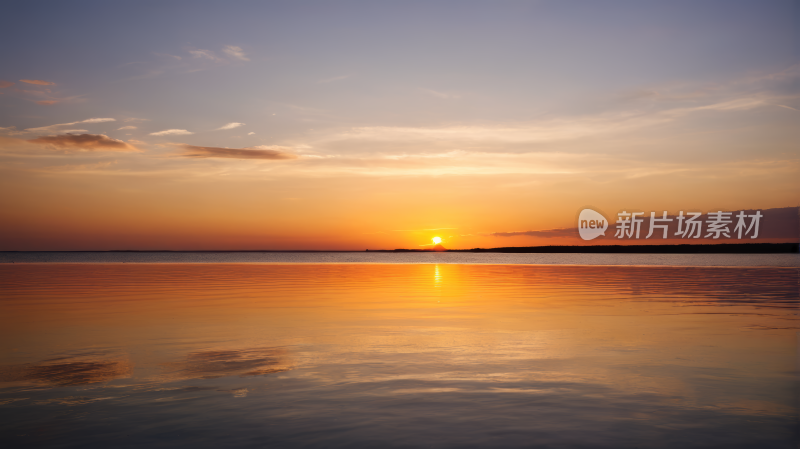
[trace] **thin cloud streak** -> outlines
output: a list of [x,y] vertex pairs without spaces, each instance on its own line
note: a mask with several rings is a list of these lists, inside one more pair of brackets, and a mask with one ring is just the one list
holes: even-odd
[[217,130],[228,130],[237,128],[246,125],[243,123],[233,122],[225,125],[221,127],[216,129]]
[[46,85],[44,86],[51,85],[55,85],[55,83],[41,80],[31,80],[23,79],[19,81],[21,82],[34,85]]
[[169,130],[165,130],[157,132],[150,133],[149,135],[154,136],[178,135],[189,135],[194,134],[194,133],[184,129],[167,129]]
[[137,148],[123,141],[111,138],[105,135],[89,134],[64,134],[66,135],[44,136],[28,140],[28,142],[35,144],[39,144],[58,149],[65,150],[94,151],[139,151]]
[[43,133],[62,132],[58,130],[62,127],[70,126],[78,124],[92,124],[117,121],[113,118],[92,118],[84,120],[66,123],[50,125],[48,126],[33,128],[29,128],[25,129],[26,132],[37,133]]
[[214,61],[221,61],[221,59],[217,57],[213,51],[209,50],[205,50],[201,49],[202,50],[189,50],[189,52],[194,58],[198,58],[207,59]]
[[328,136],[327,141],[398,142],[429,142],[437,146],[444,142],[450,142],[460,146],[464,145],[477,146],[493,143],[544,143],[570,140],[635,131],[640,129],[670,122],[700,111],[737,111],[748,110],[768,105],[766,99],[756,98],[743,98],[701,106],[670,109],[652,114],[629,112],[604,114],[584,117],[552,119],[513,126],[504,125],[490,126],[482,125],[470,126],[464,125],[437,127],[401,127],[383,126],[357,127]]
[[277,160],[285,160],[298,159],[297,155],[276,149],[265,149],[243,148],[236,149],[232,148],[208,147],[184,144],[179,146],[186,151],[180,156],[191,158],[217,158],[240,159]]
[[241,47],[229,45],[224,47],[223,52],[232,58],[237,59],[243,61],[250,61],[250,59],[246,56]]

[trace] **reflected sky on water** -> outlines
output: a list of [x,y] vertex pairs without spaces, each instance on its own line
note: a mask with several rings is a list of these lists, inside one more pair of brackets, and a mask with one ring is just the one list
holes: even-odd
[[0,409],[6,417],[0,424],[2,445],[42,447],[332,447],[795,447],[797,426],[797,316],[799,275],[796,268],[748,268],[417,264],[0,264]]

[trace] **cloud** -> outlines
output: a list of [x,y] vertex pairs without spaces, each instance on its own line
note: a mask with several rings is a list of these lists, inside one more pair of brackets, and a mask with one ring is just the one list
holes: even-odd
[[113,139],[101,134],[63,134],[65,135],[44,136],[28,140],[28,142],[45,145],[60,149],[71,150],[96,151],[139,151],[136,147],[117,139]]
[[41,80],[30,80],[22,79],[24,80],[20,80],[20,82],[36,85],[55,85],[55,83]]
[[[781,208],[760,209],[762,215],[758,239],[797,239],[800,225],[799,207],[785,207]],[[494,237],[505,237],[526,236],[544,238],[575,238],[579,236],[578,228],[563,228],[559,229],[482,233],[478,235]],[[666,215],[671,221],[667,223],[668,227],[667,239],[662,238],[662,229],[657,229],[655,236],[650,239],[655,243],[664,240],[678,240],[689,243],[694,239],[684,239],[676,236],[677,232],[678,221],[675,215]],[[648,233],[650,226],[650,214],[646,213],[642,217],[641,232],[639,241],[646,241],[645,237]],[[609,220],[610,227],[606,234],[605,238],[612,241],[627,240],[614,238],[616,221],[619,217],[608,217],[615,220],[614,224]],[[748,237],[741,240],[736,238],[731,239],[738,243],[752,240]],[[746,209],[745,214],[754,214],[756,210]],[[702,218],[703,222],[707,222],[708,216],[704,214]],[[657,218],[661,218],[661,211],[656,211]],[[734,229],[735,220],[728,228]],[[732,215],[736,216],[737,210],[733,210]]]
[[88,131],[89,130],[79,129],[71,129],[69,130],[65,130],[61,131],[62,133],[67,134],[72,134],[87,133]]
[[246,135],[253,135],[256,133],[252,132],[250,132]]
[[244,61],[251,61],[246,56],[241,47],[228,45],[224,47],[223,52],[230,56],[230,57]]
[[228,130],[240,127],[246,125],[243,123],[233,122],[225,125],[221,127],[216,129],[217,130]]
[[59,130],[60,127],[76,125],[77,124],[92,124],[99,123],[117,121],[113,118],[92,118],[84,120],[66,123],[50,125],[42,127],[34,128],[28,128],[24,131],[35,133],[43,133],[64,132]]
[[54,92],[55,89],[51,88],[56,83],[40,80],[26,80],[19,80],[23,83],[17,87],[10,87],[16,85],[13,82],[0,80],[0,89],[11,88],[2,93],[13,95],[28,101],[41,105],[53,105],[58,103],[75,102],[85,101],[82,95],[68,97],[64,97],[58,92]]
[[297,155],[286,152],[286,148],[274,146],[270,147],[265,146],[261,146],[253,148],[245,148],[237,149],[214,147],[193,146],[193,145],[184,144],[180,146],[187,151],[181,156],[195,158],[221,158],[244,159],[279,160],[283,160],[298,159]]
[[153,136],[178,135],[190,135],[195,133],[182,129],[169,129],[161,131],[157,132],[151,133],[149,134]]
[[695,106],[672,108],[654,112],[633,110],[572,117],[566,116],[517,123],[433,126],[429,127],[373,126],[356,127],[315,135],[311,146],[332,151],[345,151],[351,155],[359,151],[373,152],[385,152],[389,150],[395,153],[414,155],[421,153],[445,153],[456,150],[465,153],[505,153],[540,152],[548,145],[559,144],[563,147],[571,143],[589,139],[614,138],[677,121],[703,111],[714,111],[722,113],[750,110],[771,105],[766,99],[753,96]]
[[111,118],[92,118],[76,123],[99,123],[116,121],[115,119]]
[[199,58],[208,59],[214,61],[220,61],[221,59],[217,57],[213,51],[209,50],[205,50],[201,49],[202,50],[190,50],[189,53],[195,58]]
[[120,130],[128,130],[137,129],[137,127],[135,126],[124,126],[120,128],[117,129]]

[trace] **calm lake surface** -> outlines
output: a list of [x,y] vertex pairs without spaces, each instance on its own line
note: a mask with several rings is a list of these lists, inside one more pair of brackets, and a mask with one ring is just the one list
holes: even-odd
[[201,253],[171,260],[173,253],[2,253],[0,277],[0,447],[436,447],[655,447],[796,448],[798,439],[798,255],[702,255],[456,254],[425,254],[399,261],[360,259],[347,263],[325,254]]
[[584,254],[488,253],[432,252],[422,253],[360,252],[0,252],[0,264],[5,263],[317,263],[359,263],[373,264],[380,263],[403,264],[517,264],[562,265],[688,266],[745,266],[800,267],[800,254]]

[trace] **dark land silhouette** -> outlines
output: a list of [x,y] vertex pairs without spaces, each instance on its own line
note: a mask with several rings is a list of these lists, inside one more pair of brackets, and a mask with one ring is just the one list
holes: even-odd
[[766,254],[799,253],[799,243],[736,243],[734,244],[689,244],[667,245],[603,245],[581,246],[548,246],[514,247],[460,249],[415,249],[369,250],[370,251],[397,252],[431,252],[436,251],[459,252],[472,252],[479,253],[483,252],[508,253],[618,253],[641,254]]

